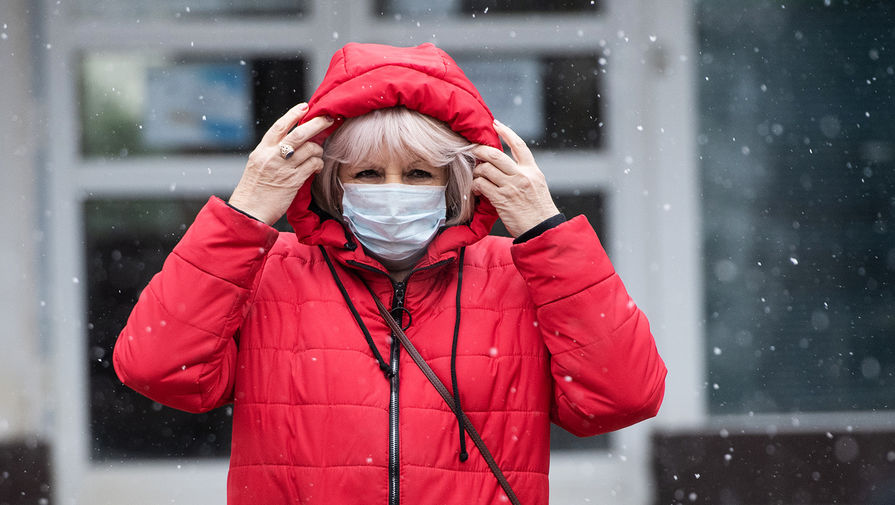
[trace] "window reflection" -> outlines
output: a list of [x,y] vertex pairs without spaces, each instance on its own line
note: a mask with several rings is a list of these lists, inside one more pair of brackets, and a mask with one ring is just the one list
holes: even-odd
[[254,146],[272,122],[304,96],[305,61],[299,58],[261,58],[251,59],[203,57],[183,57],[137,53],[90,53],[81,60],[81,142],[83,155],[113,158],[147,154],[186,153],[243,152]]
[[228,406],[203,414],[190,414],[165,407],[142,396],[121,384],[112,367],[112,352],[115,341],[139,295],[154,274],[160,270],[164,260],[190,224],[201,206],[202,201],[149,200],[91,200],[84,204],[87,270],[88,320],[88,345],[85,356],[89,364],[90,404],[92,456],[95,460],[176,457],[226,457],[229,453],[232,409]]

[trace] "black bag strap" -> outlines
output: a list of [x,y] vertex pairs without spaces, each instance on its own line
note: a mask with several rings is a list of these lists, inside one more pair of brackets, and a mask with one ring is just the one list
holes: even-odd
[[469,419],[462,410],[457,410],[454,398],[424,359],[415,348],[400,326],[391,315],[379,298],[371,290],[371,294],[381,315],[396,337],[423,373],[436,389],[452,412],[462,420],[469,435],[484,458],[492,472],[500,484],[510,501],[514,505],[521,505],[507,480],[488,449]]
[[[457,408],[457,404],[454,398],[414,346],[404,332],[372,289],[364,282],[374,301],[381,315],[395,336],[433,386],[443,399],[446,404],[458,419],[462,419],[465,428],[507,496],[512,505],[521,505],[509,483],[475,428],[462,410]],[[382,368],[384,364],[359,314],[355,308],[325,248],[321,244],[319,248],[336,283],[352,314],[364,333],[366,339]],[[390,378],[391,369],[385,364],[386,377]]]

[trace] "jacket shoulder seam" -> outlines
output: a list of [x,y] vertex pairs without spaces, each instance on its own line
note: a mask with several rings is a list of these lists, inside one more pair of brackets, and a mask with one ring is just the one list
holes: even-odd
[[515,269],[515,264],[509,262],[507,263],[502,263],[494,265],[467,263],[464,264],[464,268],[475,268],[481,270],[489,271],[506,269],[511,268]]
[[577,296],[589,290],[590,289],[603,283],[610,279],[612,276],[617,275],[614,273],[609,276],[605,278],[588,285],[574,292],[564,295],[558,297],[552,300],[545,302],[537,306],[539,308],[545,307],[554,303],[572,298]]
[[263,277],[271,255],[269,252],[263,259],[251,288],[250,297],[247,303],[247,309],[251,309],[254,305],[260,290],[258,288],[263,281]]
[[199,271],[209,276],[225,282],[232,285],[244,290],[249,288],[244,287],[229,279],[223,277],[214,273],[210,272],[190,261],[185,257],[178,252],[175,247],[171,254],[175,256],[194,268]]
[[201,327],[191,323],[178,317],[168,309],[159,295],[155,291],[154,287],[150,284],[148,287],[149,291],[161,309],[174,320],[191,328],[214,336],[218,338],[223,338],[222,336],[215,332],[206,328]]

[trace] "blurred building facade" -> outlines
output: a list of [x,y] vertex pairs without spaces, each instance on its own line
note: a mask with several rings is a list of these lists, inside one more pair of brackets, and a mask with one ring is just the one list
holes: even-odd
[[139,292],[211,193],[226,197],[238,181],[247,153],[270,123],[293,104],[306,99],[320,80],[331,55],[347,41],[413,45],[432,41],[453,55],[482,92],[495,114],[529,140],[562,211],[589,215],[632,295],[649,316],[669,372],[665,402],[658,418],[594,440],[554,433],[551,478],[552,503],[868,503],[882,498],[895,466],[891,413],[893,301],[892,178],[892,50],[891,7],[831,0],[799,3],[669,0],[535,1],[471,0],[226,0],[100,1],[8,0],[0,5],[0,100],[4,198],[0,315],[6,323],[0,369],[0,503],[129,504],[224,503],[230,414],[227,407],[200,417],[179,413],[138,396],[117,383],[110,361],[113,342]]

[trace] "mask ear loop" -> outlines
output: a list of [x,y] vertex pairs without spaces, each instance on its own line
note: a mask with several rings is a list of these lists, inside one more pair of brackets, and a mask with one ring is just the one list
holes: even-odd
[[[339,202],[339,209],[342,214],[344,219],[344,207],[342,202],[344,198],[345,190],[344,186],[341,180],[337,175],[335,179],[339,193],[338,204]],[[342,165],[340,165],[335,169],[337,170]]]
[[[346,239],[345,248],[349,250],[354,251],[358,246],[357,240],[351,231],[344,213],[344,206],[342,202],[344,195],[344,187],[340,179],[336,177],[336,183],[341,193],[340,197],[338,200],[339,210],[341,214],[340,222],[342,225]],[[335,170],[339,170],[337,166]]]

